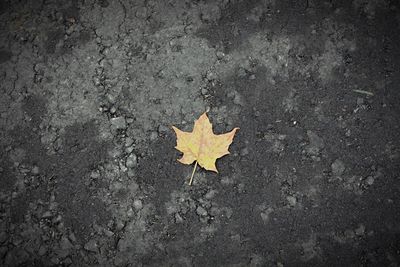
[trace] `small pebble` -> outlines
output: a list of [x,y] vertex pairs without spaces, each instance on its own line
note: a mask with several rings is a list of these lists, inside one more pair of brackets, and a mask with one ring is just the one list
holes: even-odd
[[348,229],[344,231],[344,236],[348,239],[353,239],[355,236],[355,234],[353,230],[349,229]]
[[112,127],[115,129],[125,129],[126,127],[126,122],[124,117],[115,117],[117,118],[112,118],[110,119]]
[[134,141],[131,137],[127,137],[125,140],[125,146],[127,147],[131,146],[134,142]]
[[68,237],[72,242],[76,242],[77,240],[77,239],[74,233],[70,233]]
[[104,229],[103,231],[106,236],[109,237],[111,237],[115,234],[113,232],[107,229]]
[[154,141],[155,140],[158,138],[158,133],[154,131],[153,130],[150,134],[150,140]]
[[118,219],[116,223],[115,226],[116,224],[116,229],[117,231],[121,231],[125,226],[125,223],[123,221],[119,220]]
[[127,173],[128,177],[130,177],[131,178],[135,176],[135,171],[131,169],[129,169]]
[[143,205],[141,200],[139,199],[138,199],[134,201],[133,205],[136,210],[139,210],[143,208]]
[[183,219],[179,213],[175,213],[175,222],[178,223],[182,223],[183,221]]
[[40,171],[38,166],[34,166],[31,171],[33,175],[38,175]]
[[93,240],[88,241],[84,246],[84,249],[88,251],[94,252],[98,252],[98,248],[97,243],[96,241],[92,239]]
[[365,226],[362,224],[360,224],[358,228],[355,230],[355,234],[359,236],[361,236],[365,234]]
[[164,125],[159,125],[158,129],[158,133],[160,134],[164,134],[168,132],[170,129]]
[[208,70],[206,77],[208,81],[212,81],[212,80],[216,79],[216,76],[213,72],[209,71]]
[[249,151],[247,147],[243,148],[240,152],[240,155],[243,157],[249,154]]
[[289,205],[293,207],[294,206],[295,206],[297,202],[297,198],[293,196],[287,196],[287,198],[286,198],[289,203]]
[[65,237],[62,237],[60,241],[60,248],[63,250],[68,250],[72,248],[73,248],[73,246],[69,239]]
[[371,186],[374,182],[374,177],[370,176],[368,176],[366,180],[366,183]]
[[38,255],[40,256],[44,256],[46,254],[47,250],[45,246],[41,246],[38,251]]
[[132,152],[134,149],[134,147],[132,146],[125,148],[125,152],[128,154],[132,153]]
[[110,94],[107,94],[106,97],[109,103],[114,104],[116,100],[114,96]]
[[337,159],[331,164],[332,174],[336,176],[340,176],[344,173],[345,169],[345,165],[344,164],[340,159]]
[[210,199],[211,199],[216,195],[217,191],[215,190],[210,190],[205,196],[205,198],[209,200]]
[[43,213],[42,218],[48,218],[52,217],[52,215],[51,211],[45,211],[47,212]]
[[198,206],[196,210],[196,213],[200,216],[207,216],[208,212],[203,208],[204,207]]
[[216,53],[217,58],[220,60],[224,58],[225,54],[223,52],[219,51]]
[[100,173],[96,170],[97,171],[92,171],[90,177],[93,179],[98,179],[100,177]]
[[134,154],[132,154],[127,158],[126,163],[126,167],[131,168],[136,167],[137,165],[137,156]]
[[244,106],[244,102],[242,97],[239,93],[235,93],[234,100],[233,98],[233,103],[240,106]]

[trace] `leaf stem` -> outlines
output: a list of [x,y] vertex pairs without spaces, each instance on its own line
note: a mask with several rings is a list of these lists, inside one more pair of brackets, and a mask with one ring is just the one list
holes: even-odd
[[189,183],[190,187],[192,185],[193,177],[198,163],[196,160],[194,167],[194,169],[193,169],[191,177]]

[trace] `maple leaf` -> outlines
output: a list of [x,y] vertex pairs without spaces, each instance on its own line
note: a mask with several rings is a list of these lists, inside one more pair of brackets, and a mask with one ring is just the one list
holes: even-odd
[[176,134],[177,138],[177,144],[175,148],[184,153],[182,158],[178,159],[179,162],[189,165],[195,162],[195,164],[189,184],[191,186],[193,177],[197,164],[207,170],[213,171],[218,173],[215,163],[217,159],[222,157],[230,153],[228,149],[233,140],[234,135],[239,128],[235,128],[231,131],[227,133],[217,135],[213,133],[212,126],[206,113],[206,112],[201,115],[199,119],[195,121],[194,127],[192,132],[184,132],[172,125],[172,127]]

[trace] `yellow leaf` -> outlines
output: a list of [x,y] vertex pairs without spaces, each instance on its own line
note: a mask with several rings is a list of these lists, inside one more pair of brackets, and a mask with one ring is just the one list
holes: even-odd
[[[176,149],[184,153],[181,159],[177,160],[184,164],[191,164],[196,161],[195,167],[199,165],[207,170],[218,172],[218,171],[215,165],[216,160],[221,157],[230,153],[228,149],[233,140],[234,135],[239,128],[235,128],[230,132],[224,134],[216,135],[213,133],[212,126],[205,111],[195,122],[194,127],[192,132],[184,132],[173,126],[172,126],[177,136],[177,142]],[[195,168],[194,170],[191,178],[190,185],[192,180]]]

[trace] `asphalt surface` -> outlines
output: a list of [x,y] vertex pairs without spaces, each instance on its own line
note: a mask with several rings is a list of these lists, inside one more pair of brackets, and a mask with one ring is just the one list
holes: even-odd
[[[176,0],[164,1],[92,0],[48,1],[0,1],[0,266],[396,266],[400,264],[400,69],[400,5],[398,1],[380,0],[328,1],[222,0],[218,1]],[[191,132],[194,121],[206,110],[217,134],[240,127],[230,148],[231,154],[217,160],[218,174],[197,168],[192,186],[187,185],[193,167],[177,162],[181,155],[175,148],[176,138],[171,126]]]

